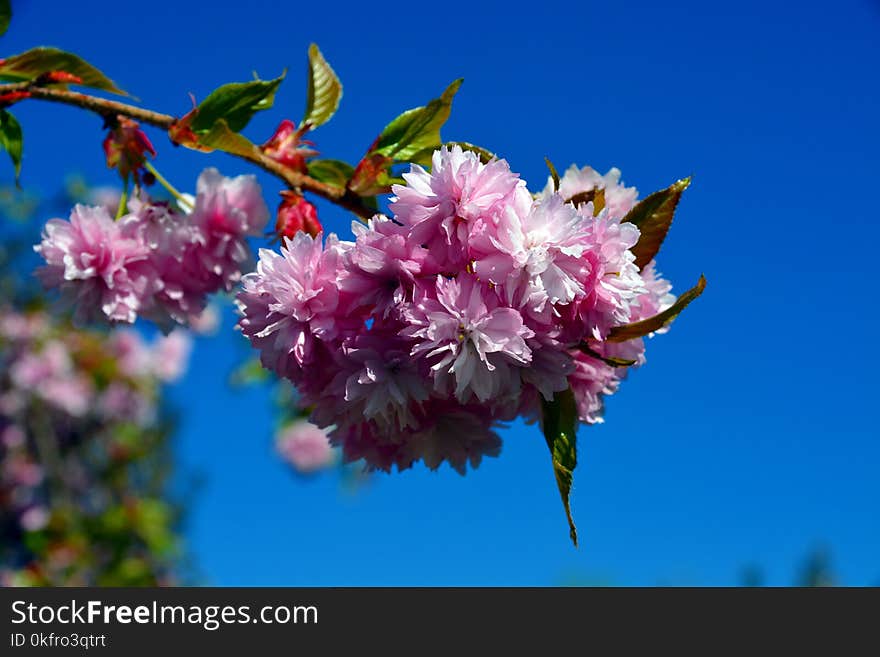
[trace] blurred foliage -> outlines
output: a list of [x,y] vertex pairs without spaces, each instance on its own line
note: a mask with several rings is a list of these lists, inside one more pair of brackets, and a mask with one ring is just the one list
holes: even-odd
[[[820,545],[810,551],[798,567],[791,585],[798,587],[833,587],[842,585],[833,570],[830,550],[826,547]],[[753,564],[743,569],[740,579],[741,586],[754,587],[765,586],[766,579],[760,566]]]

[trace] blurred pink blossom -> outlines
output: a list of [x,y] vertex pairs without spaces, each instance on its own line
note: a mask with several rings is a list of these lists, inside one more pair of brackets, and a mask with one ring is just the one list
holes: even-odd
[[305,420],[298,420],[284,427],[278,434],[276,441],[276,446],[279,453],[296,471],[303,473],[311,473],[329,467],[335,460],[334,451],[330,444],[326,431]]

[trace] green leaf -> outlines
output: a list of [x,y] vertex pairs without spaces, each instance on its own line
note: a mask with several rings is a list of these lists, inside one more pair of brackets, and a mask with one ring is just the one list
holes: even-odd
[[9,0],[0,0],[0,35],[5,34],[8,29],[11,20],[12,14],[11,4]]
[[68,52],[49,47],[38,47],[8,58],[0,62],[0,78],[10,79],[18,81],[35,80],[42,75],[55,71],[62,71],[80,78],[79,85],[98,89],[121,95],[128,95],[124,91],[118,88],[113,81],[96,68],[78,56]]
[[552,162],[549,158],[545,156],[545,162],[550,172],[553,183],[553,191],[558,193],[560,185],[560,178],[558,173],[555,167]]
[[335,114],[342,96],[342,85],[333,69],[325,59],[317,45],[313,43],[309,48],[309,75],[306,108],[302,124],[308,124],[313,128],[323,125]]
[[171,509],[165,502],[159,499],[147,498],[138,501],[134,507],[133,530],[143,539],[150,551],[160,555],[165,554],[174,547],[174,538],[171,528],[173,516]]
[[[450,115],[452,101],[462,82],[459,78],[449,85],[440,97],[432,100],[425,106],[408,110],[397,117],[384,128],[377,141],[374,152],[390,157],[397,161],[409,161],[425,165],[430,165],[430,152],[439,147],[442,143],[440,130]],[[418,153],[418,159],[414,158]]]
[[613,367],[626,367],[634,365],[637,361],[628,359],[604,356],[591,348],[587,342],[582,342],[577,345],[577,347],[580,351],[585,354],[602,361],[607,364]]
[[18,185],[20,175],[23,144],[23,137],[20,125],[13,115],[5,110],[0,110],[0,145],[6,150],[10,157],[14,166],[16,185]]
[[675,303],[667,309],[652,317],[644,320],[612,328],[606,341],[615,342],[621,342],[641,337],[661,329],[671,323],[691,302],[702,294],[706,285],[706,278],[701,275],[697,285],[679,296]]
[[641,269],[651,261],[659,251],[673,220],[674,212],[683,192],[690,184],[692,178],[688,177],[677,181],[671,186],[650,195],[637,204],[626,216],[623,221],[635,224],[641,230],[641,235],[637,244],[633,247],[632,251],[636,256],[636,265]]
[[345,189],[354,172],[354,167],[347,163],[339,160],[327,159],[316,159],[307,163],[308,175],[322,182],[336,186]]
[[220,118],[216,121],[208,132],[198,134],[198,144],[207,148],[217,150],[236,155],[243,156],[253,155],[257,147],[248,139],[230,128],[225,119]]
[[208,132],[218,120],[223,119],[233,132],[240,132],[248,123],[255,113],[272,107],[275,94],[286,73],[282,73],[280,77],[270,80],[257,80],[241,83],[230,83],[217,88],[200,103],[190,125],[191,129],[196,132]]
[[541,397],[543,416],[543,429],[546,441],[551,453],[554,473],[569,525],[571,539],[577,548],[577,533],[570,509],[570,495],[573,473],[577,463],[576,448],[576,434],[578,419],[576,404],[571,388],[555,394],[551,402]]

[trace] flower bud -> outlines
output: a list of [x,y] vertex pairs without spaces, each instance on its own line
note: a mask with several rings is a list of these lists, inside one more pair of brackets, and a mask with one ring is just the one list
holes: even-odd
[[298,193],[290,190],[281,192],[282,200],[278,208],[275,232],[280,237],[293,238],[296,233],[304,232],[313,237],[322,232],[323,228],[318,218],[315,206]]
[[130,175],[134,176],[135,183],[139,185],[141,178],[141,170],[144,166],[147,153],[155,158],[156,152],[148,137],[139,127],[138,123],[126,117],[120,116],[110,130],[103,143],[104,150],[108,167],[118,170],[123,179],[127,180]]
[[312,143],[301,139],[302,133],[291,120],[285,119],[280,124],[270,139],[261,146],[261,150],[269,157],[290,168],[302,173],[306,173],[306,158],[316,155],[317,151],[310,149]]

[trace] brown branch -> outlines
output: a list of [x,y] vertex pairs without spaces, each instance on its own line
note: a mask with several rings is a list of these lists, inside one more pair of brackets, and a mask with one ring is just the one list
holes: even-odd
[[[31,98],[70,105],[91,111],[107,118],[121,115],[152,126],[167,132],[176,124],[177,118],[171,115],[156,112],[128,104],[59,88],[41,86],[32,81],[15,83],[0,84],[0,96],[20,91],[28,92]],[[285,182],[290,188],[310,192],[352,212],[366,220],[375,214],[374,210],[365,205],[361,197],[349,190],[327,184],[294,170],[267,156],[255,147],[252,153],[229,153],[255,165]]]

